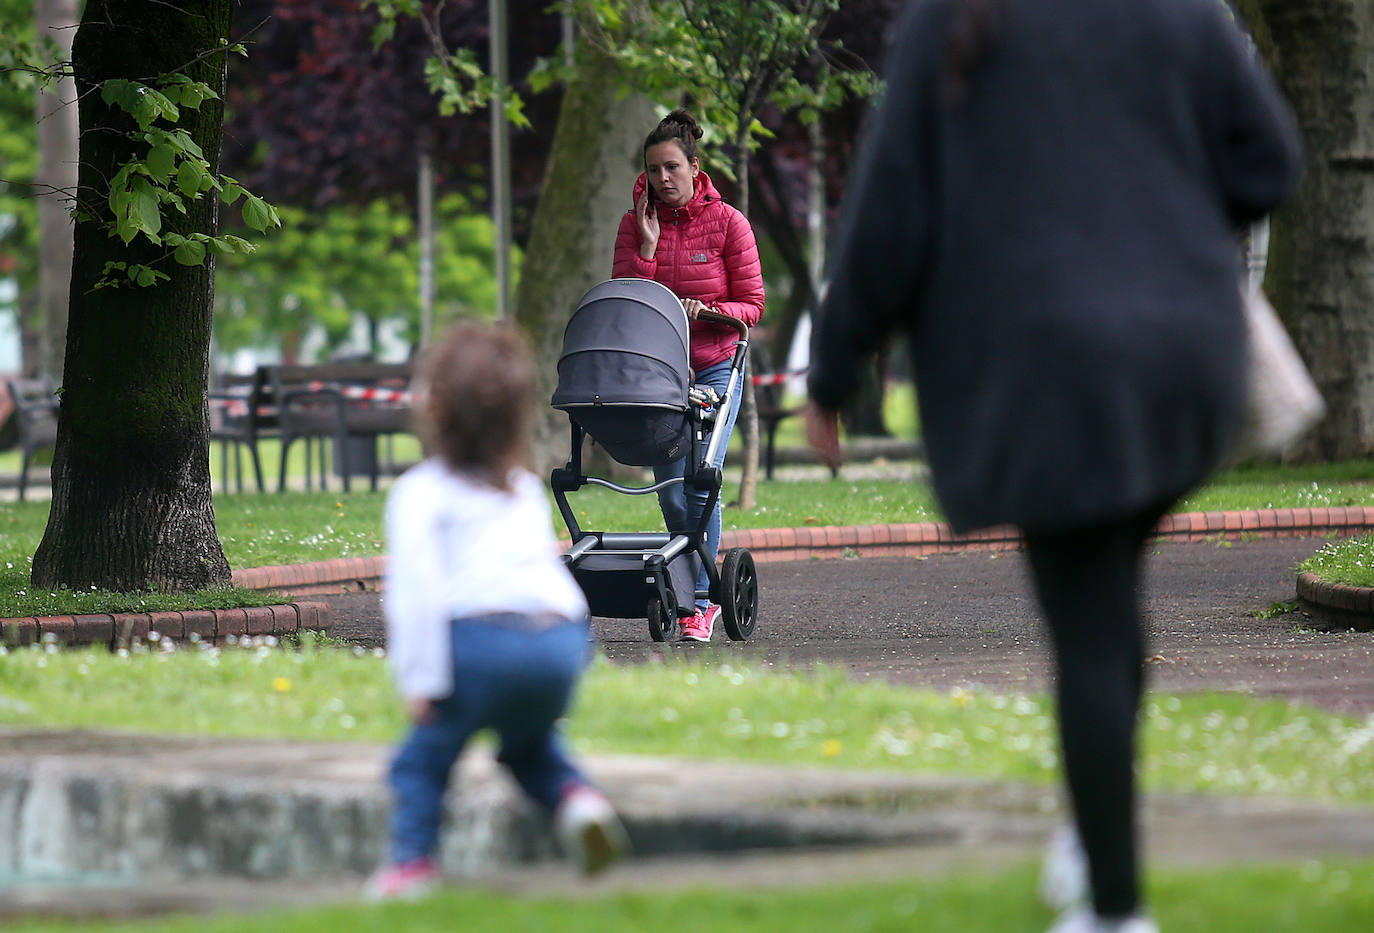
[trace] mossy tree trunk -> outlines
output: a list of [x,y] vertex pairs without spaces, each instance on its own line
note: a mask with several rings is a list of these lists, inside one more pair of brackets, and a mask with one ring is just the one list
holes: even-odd
[[[631,191],[636,176],[643,169],[640,149],[645,134],[658,120],[657,110],[643,94],[624,94],[615,62],[589,42],[579,43],[576,74],[566,87],[515,298],[515,319],[529,335],[540,363],[540,398],[546,402],[552,396],[564,327],[582,294],[611,275],[614,238],[621,218],[631,206]],[[535,459],[540,471],[562,464],[568,456],[569,430],[566,415],[545,406],[545,416],[536,422]]]
[[[188,589],[227,582],[229,569],[216,533],[211,498],[206,397],[212,307],[213,265],[189,267],[173,263],[168,252],[139,238],[127,247],[93,222],[77,223],[59,430],[53,468],[53,500],[48,526],[34,558],[32,577],[35,586]],[[80,106],[79,198],[83,209],[108,219],[108,181],[126,160],[143,156],[128,135],[136,127],[127,115],[104,104],[97,86],[114,77],[151,82],[161,74],[182,71],[224,93],[226,60],[219,44],[228,36],[232,0],[153,4],[136,0],[88,0],[73,47]],[[207,101],[199,111],[182,109],[182,125],[201,148],[213,171],[218,170],[223,114],[218,101]],[[144,263],[168,274],[171,280],[149,287],[96,288],[107,262]],[[216,233],[217,200],[209,198],[188,203],[188,215],[166,212],[164,230]]]
[[1290,330],[1328,404],[1328,414],[1309,439],[1304,454],[1328,459],[1366,456],[1374,449],[1374,68],[1369,67],[1374,49],[1374,6],[1366,0],[1243,0],[1240,7],[1296,112],[1306,145],[1304,174],[1295,198],[1274,216],[1265,289]]

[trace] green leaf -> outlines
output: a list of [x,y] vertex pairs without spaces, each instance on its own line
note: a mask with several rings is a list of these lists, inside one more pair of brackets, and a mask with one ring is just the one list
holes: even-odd
[[161,219],[158,194],[151,184],[140,178],[135,180],[132,188],[129,209],[129,216],[132,225],[143,232],[155,243],[159,242],[158,234],[161,227]]
[[206,255],[206,247],[204,243],[188,240],[176,248],[173,254],[175,261],[182,265],[189,266],[199,266],[204,262]]
[[262,199],[255,196],[249,196],[242,207],[244,222],[251,228],[260,232],[265,231],[272,222],[272,213],[270,207]]
[[172,147],[164,144],[154,146],[144,161],[151,176],[160,181],[170,177],[174,169],[175,154]]
[[134,116],[142,100],[142,92],[147,89],[142,85],[125,79],[109,79],[102,84],[101,91],[101,98],[104,103],[111,106],[117,106]]
[[244,192],[241,186],[236,183],[231,181],[223,187],[220,193],[220,197],[222,202],[227,205],[233,205]]
[[214,239],[211,243],[218,243],[224,246],[231,252],[235,252],[243,254],[248,254],[256,251],[256,246],[252,243],[238,236],[226,234]]
[[177,130],[171,134],[175,145],[179,147],[179,151],[186,155],[200,160],[204,160],[204,153],[200,146],[193,140],[188,132],[184,130]]
[[384,20],[375,27],[372,33],[371,37],[374,50],[379,48],[393,38],[396,30],[396,24],[394,20]]
[[170,276],[145,266],[132,266],[129,271],[138,285],[142,287],[148,287],[154,285],[160,280],[169,280]]
[[187,159],[182,161],[176,175],[176,186],[184,194],[189,196],[194,195],[200,191],[208,173],[204,167],[196,160]]
[[208,85],[198,82],[184,86],[181,90],[180,101],[182,106],[197,110],[205,100],[219,97]]

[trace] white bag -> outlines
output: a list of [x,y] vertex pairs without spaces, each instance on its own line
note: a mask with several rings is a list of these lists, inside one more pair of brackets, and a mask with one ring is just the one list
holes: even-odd
[[1246,403],[1236,453],[1239,457],[1276,456],[1313,426],[1325,413],[1324,401],[1273,307],[1259,288],[1241,286],[1246,316],[1248,361]]

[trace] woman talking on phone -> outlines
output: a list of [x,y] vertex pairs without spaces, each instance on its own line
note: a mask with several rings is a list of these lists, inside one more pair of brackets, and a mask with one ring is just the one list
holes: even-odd
[[[697,319],[702,310],[716,311],[755,326],[763,315],[765,295],[758,252],[752,228],[742,213],[725,203],[709,177],[701,169],[697,143],[703,131],[688,111],[678,109],[669,114],[648,134],[643,146],[644,173],[635,182],[632,208],[622,219],[616,236],[612,276],[653,279],[673,291],[682,301],[689,319],[691,380],[724,394],[738,332],[728,325]],[[684,483],[664,488],[657,494],[669,533],[688,533],[699,522],[709,494]],[[694,615],[681,621],[683,640],[709,642],[720,606],[699,597]],[[722,467],[742,395],[737,391],[714,429],[723,433],[713,467]],[[707,526],[706,549],[714,561],[721,535],[721,507],[718,499]],[[655,468],[656,482],[685,475],[686,459]],[[698,592],[707,590],[710,581],[703,567],[697,581]]]

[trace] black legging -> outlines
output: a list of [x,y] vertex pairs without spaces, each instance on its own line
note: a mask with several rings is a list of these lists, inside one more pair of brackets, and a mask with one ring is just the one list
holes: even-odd
[[1057,697],[1064,769],[1076,825],[1088,859],[1094,909],[1100,917],[1125,916],[1135,911],[1139,901],[1134,774],[1136,720],[1142,691],[1143,634],[1138,589],[1143,545],[1163,510],[1152,510],[1098,526],[1050,531],[1025,530],[1027,554],[1042,608],[1047,621],[1058,666]]

